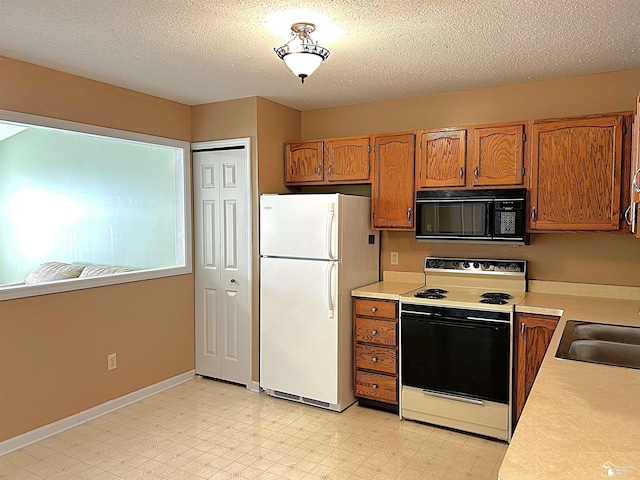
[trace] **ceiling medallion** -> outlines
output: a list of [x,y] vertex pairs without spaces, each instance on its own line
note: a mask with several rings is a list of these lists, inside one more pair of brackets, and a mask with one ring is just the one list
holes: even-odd
[[323,61],[327,59],[330,53],[328,49],[318,45],[318,42],[311,39],[310,34],[315,31],[315,25],[311,23],[299,22],[301,23],[294,23],[291,27],[293,38],[282,46],[274,49],[275,53],[283,60],[287,66],[294,74],[300,78],[302,83],[304,84],[305,79],[313,73]]

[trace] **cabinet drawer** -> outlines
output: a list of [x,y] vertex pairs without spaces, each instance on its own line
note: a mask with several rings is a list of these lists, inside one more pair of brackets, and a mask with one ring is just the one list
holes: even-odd
[[389,403],[398,404],[397,391],[397,380],[395,377],[384,375],[359,371],[356,371],[355,380],[355,395],[361,397],[365,397]]
[[396,346],[397,342],[396,327],[396,322],[387,320],[377,320],[359,317],[355,317],[355,340],[358,342],[365,342],[391,346]]
[[360,299],[356,298],[354,301],[354,307],[355,315],[364,316],[386,318],[393,319],[397,319],[397,302],[367,299]]
[[367,369],[392,374],[397,374],[397,357],[395,348],[371,346],[368,345],[356,344],[355,363],[357,369]]

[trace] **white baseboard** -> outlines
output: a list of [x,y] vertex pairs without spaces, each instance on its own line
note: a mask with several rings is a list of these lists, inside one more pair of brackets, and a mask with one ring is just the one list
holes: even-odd
[[0,442],[0,456],[4,455],[70,429],[79,425],[148,397],[191,380],[195,377],[195,371],[191,370],[173,377],[109,401],[52,423]]
[[261,391],[259,382],[253,381],[252,381],[250,385],[250,391],[257,393],[258,393]]

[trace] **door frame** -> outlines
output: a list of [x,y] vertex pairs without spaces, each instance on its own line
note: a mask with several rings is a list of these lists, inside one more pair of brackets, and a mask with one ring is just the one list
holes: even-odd
[[[253,231],[252,227],[253,223],[253,206],[252,202],[253,196],[251,177],[252,172],[251,155],[251,145],[249,137],[233,139],[195,142],[191,142],[191,153],[201,151],[216,149],[222,149],[230,147],[244,147],[246,170],[247,173],[245,181],[247,209],[246,224],[248,242],[246,246],[247,264],[247,272],[248,287],[246,308],[247,314],[247,323],[246,327],[247,335],[247,358],[246,389],[257,391],[253,386],[252,377],[253,346],[252,329],[253,314],[252,310],[253,294]],[[195,255],[195,234],[193,234],[194,249],[191,255]],[[191,165],[193,173],[193,154],[191,157]],[[194,274],[196,266],[193,262]],[[193,191],[197,187],[193,184]]]

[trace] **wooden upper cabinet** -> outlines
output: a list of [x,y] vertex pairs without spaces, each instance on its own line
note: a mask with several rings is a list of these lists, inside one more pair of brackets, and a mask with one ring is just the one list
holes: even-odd
[[405,230],[410,230],[414,228],[414,194],[415,134],[398,134],[396,135],[379,135],[373,137],[373,176],[372,199],[372,224],[374,229]]
[[329,140],[324,142],[324,158],[325,180],[332,183],[368,182],[370,177],[370,172],[369,137],[357,137],[353,138]]
[[300,183],[319,182],[323,181],[323,141],[317,141],[315,142],[296,142],[286,144],[285,163],[285,184],[291,184]]
[[290,185],[300,185],[313,184],[318,185],[334,183],[348,184],[353,183],[370,183],[370,175],[369,136],[313,141],[294,142],[286,144],[286,169],[285,184]]
[[466,131],[467,130],[444,130],[442,131],[423,131],[420,135],[419,150],[416,163],[416,188],[449,187],[465,187]]
[[531,231],[575,230],[594,231],[618,230],[620,218],[622,149],[623,141],[623,115],[613,114],[537,121],[533,121],[531,141],[532,145],[531,168],[532,177],[530,223]]
[[469,151],[467,161],[467,184],[471,186],[492,186],[523,185],[525,123],[516,123],[474,128],[469,131]]

